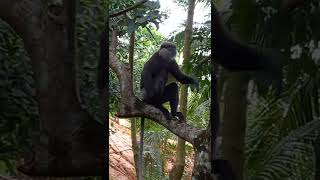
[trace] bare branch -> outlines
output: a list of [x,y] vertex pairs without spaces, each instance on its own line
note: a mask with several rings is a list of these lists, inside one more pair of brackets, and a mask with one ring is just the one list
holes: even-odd
[[111,13],[110,17],[115,17],[125,13],[136,8],[141,5],[147,2],[149,0],[143,0],[139,2],[138,2],[131,6],[125,9],[118,12],[112,13]]
[[209,56],[204,58],[205,59],[200,60],[199,64],[203,64],[209,62],[207,61],[211,60],[211,53]]

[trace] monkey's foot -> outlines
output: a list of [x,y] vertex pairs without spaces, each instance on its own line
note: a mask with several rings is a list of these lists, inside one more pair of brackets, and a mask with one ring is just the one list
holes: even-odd
[[179,121],[185,121],[185,119],[183,113],[179,112],[172,112],[171,115],[173,116],[177,116]]

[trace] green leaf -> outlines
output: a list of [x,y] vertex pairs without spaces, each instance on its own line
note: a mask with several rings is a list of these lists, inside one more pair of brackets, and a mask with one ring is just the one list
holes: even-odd
[[146,1],[148,2],[144,3],[144,7],[145,6],[151,9],[159,9],[160,7],[160,3],[158,2],[150,1]]

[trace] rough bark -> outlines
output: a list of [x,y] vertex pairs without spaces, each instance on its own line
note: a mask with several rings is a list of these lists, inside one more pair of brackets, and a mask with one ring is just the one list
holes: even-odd
[[193,178],[200,180],[210,180],[214,179],[214,177],[211,173],[211,171],[210,156],[208,156],[212,153],[209,150],[209,132],[211,131],[206,131],[208,132],[204,133],[200,136],[198,138],[196,141],[197,142],[194,146],[195,153],[194,158],[194,165],[192,175]]
[[70,45],[74,42],[70,42],[66,24],[60,24],[48,16],[48,9],[42,0],[28,0],[18,1],[2,0],[0,3],[0,17],[10,25],[22,38],[26,49],[32,61],[36,90],[36,96],[39,106],[40,118],[41,144],[46,144],[45,146],[34,143],[33,156],[31,160],[19,168],[22,172],[30,175],[51,176],[73,176],[102,175],[103,171],[103,150],[104,136],[105,132],[101,125],[91,118],[88,112],[81,107],[76,95],[74,51],[70,51]]
[[226,86],[224,92],[224,103],[225,105],[223,111],[224,116],[222,121],[223,125],[221,130],[222,136],[222,145],[221,143],[222,158],[230,161],[236,174],[237,179],[241,180],[243,175],[244,164],[245,138],[246,120],[247,104],[246,96],[247,98],[247,80],[243,75],[235,73],[230,74],[230,79],[226,82]]

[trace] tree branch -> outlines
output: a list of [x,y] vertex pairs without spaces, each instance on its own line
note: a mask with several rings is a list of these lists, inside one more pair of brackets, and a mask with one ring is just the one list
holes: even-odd
[[112,53],[115,54],[116,52],[116,50],[118,42],[117,38],[118,34],[118,31],[115,27],[112,31],[112,35],[110,48],[109,48]]
[[199,64],[203,64],[209,62],[207,61],[211,60],[211,53],[210,55],[201,60],[200,60]]
[[147,2],[149,0],[143,0],[139,2],[138,2],[131,6],[125,9],[118,12],[112,13],[111,13],[110,17],[115,17],[125,13],[131,10],[136,8],[141,5]]

